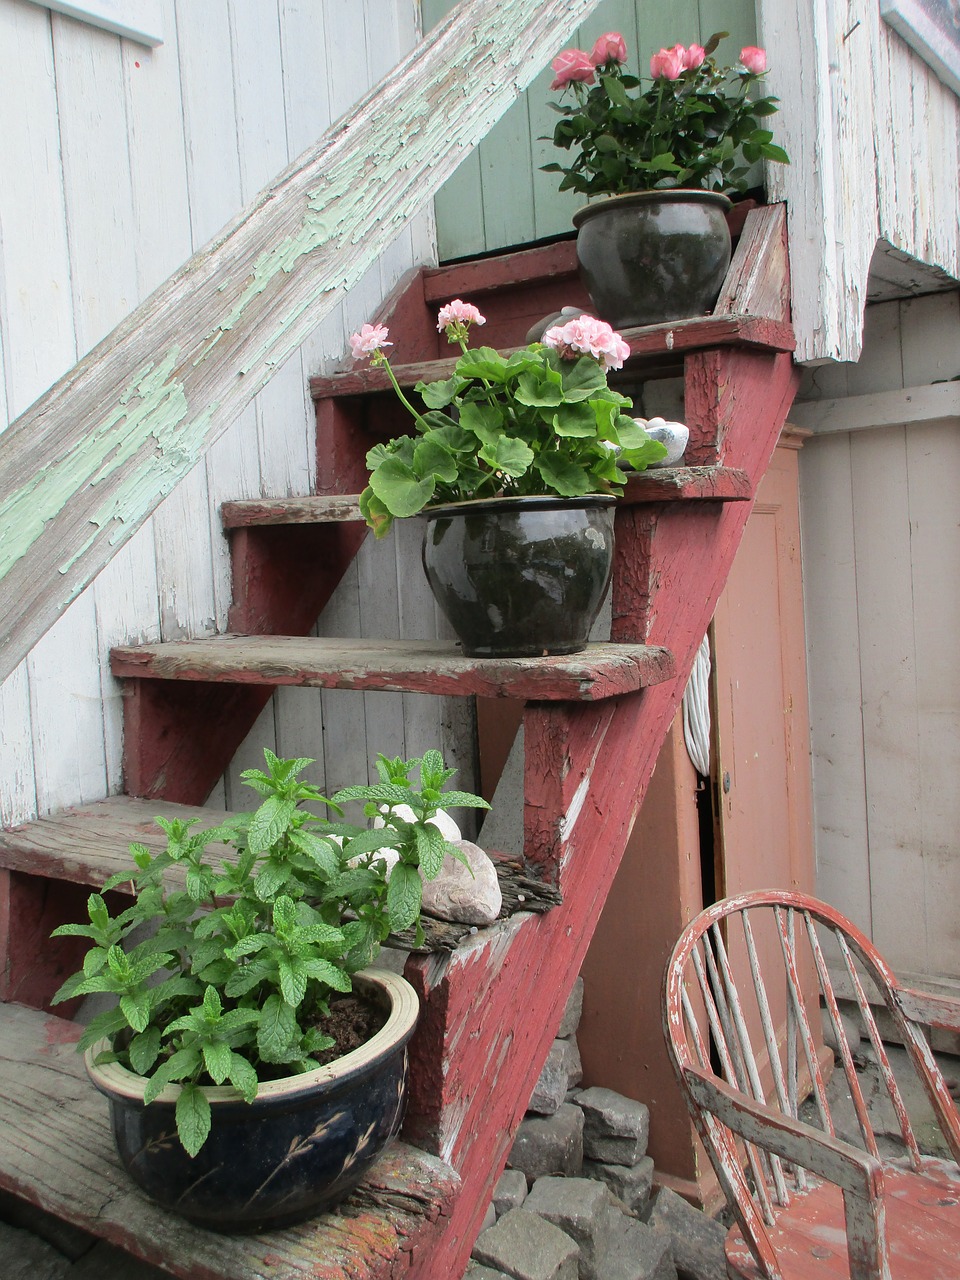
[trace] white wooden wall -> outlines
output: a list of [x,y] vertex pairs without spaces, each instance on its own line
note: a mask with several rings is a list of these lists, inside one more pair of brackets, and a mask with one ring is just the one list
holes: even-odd
[[869,932],[897,971],[960,979],[960,629],[960,380],[960,306],[960,294],[953,292],[869,306],[860,363],[810,370],[791,418],[816,432],[801,453],[802,533],[819,893]]
[[[162,0],[164,43],[153,50],[21,0],[0,0],[0,427],[11,421],[393,66],[418,38],[419,4],[410,0]],[[321,329],[49,633],[0,689],[0,821],[8,823],[119,790],[121,750],[120,690],[106,666],[111,644],[209,633],[224,626],[230,600],[227,544],[219,529],[218,504],[226,498],[310,492],[315,462],[307,377],[337,367],[350,332],[362,323],[409,265],[434,259],[433,221],[416,220]],[[330,788],[366,775],[368,758],[377,751],[414,754],[433,744],[450,746],[444,726],[453,714],[435,700],[288,690],[272,701],[213,800],[238,805],[244,798],[236,777],[265,747],[319,758],[314,775]],[[331,633],[435,635],[438,622],[431,602],[409,571],[414,529],[363,552],[320,624]]]
[[870,266],[879,238],[898,251],[956,279],[960,276],[960,100],[879,16],[879,0],[757,0],[759,38],[770,54],[769,88],[783,100],[772,127],[793,160],[789,167],[769,165],[767,180],[770,197],[788,201],[794,318],[800,360],[857,360]]

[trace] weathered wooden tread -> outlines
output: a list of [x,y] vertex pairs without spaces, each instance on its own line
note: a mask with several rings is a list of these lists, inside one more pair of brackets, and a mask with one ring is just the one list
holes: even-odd
[[224,502],[221,506],[221,518],[224,529],[271,525],[362,521],[358,495],[313,496],[240,500]]
[[[743,470],[718,466],[655,468],[630,477],[622,501],[627,504],[646,502],[668,502],[688,499],[701,500],[738,501],[750,500],[753,496],[749,478]],[[225,529],[265,526],[362,521],[358,495],[311,496],[236,500],[221,504],[222,523]]]
[[300,1226],[254,1236],[228,1237],[197,1228],[158,1208],[140,1194],[119,1164],[110,1130],[106,1103],[90,1083],[74,1046],[81,1030],[76,1024],[12,1004],[0,1005],[0,1101],[4,1122],[0,1129],[0,1187],[184,1280],[388,1280],[409,1273],[409,1252],[438,1232],[460,1189],[460,1177],[444,1162],[402,1142],[392,1144],[354,1194],[338,1209]]
[[[781,321],[747,314],[733,314],[700,317],[623,330],[622,335],[632,350],[625,368],[637,372],[645,359],[676,357],[688,352],[728,346],[770,351],[794,351],[795,341],[792,326]],[[310,379],[311,395],[315,401],[333,396],[357,396],[381,392],[392,392],[392,386],[383,367],[364,364],[346,371]],[[443,380],[452,375],[457,357],[394,365],[393,370],[401,387],[412,388],[419,381]],[[519,348],[508,348],[502,353],[506,355]]]
[[567,656],[490,659],[468,657],[444,642],[240,635],[114,648],[110,667],[117,677],[175,680],[213,681],[274,686],[287,685],[464,696],[509,697],[518,699],[591,701],[633,692],[674,676],[676,663],[668,649],[635,644],[592,644],[580,653]]
[[[128,846],[138,842],[157,854],[165,847],[166,837],[154,819],[159,816],[169,820],[198,821],[197,830],[212,828],[230,816],[226,811],[120,795],[63,810],[7,829],[0,829],[0,868],[99,889],[108,878],[133,866]],[[503,894],[502,920],[517,912],[543,913],[562,900],[557,889],[536,879],[517,856],[491,851]],[[423,916],[424,942],[415,948],[413,931],[391,937],[387,945],[399,949],[425,952],[452,951],[471,931],[471,927]],[[170,868],[166,876],[172,885],[178,881],[177,868]],[[129,891],[126,882],[117,891]]]

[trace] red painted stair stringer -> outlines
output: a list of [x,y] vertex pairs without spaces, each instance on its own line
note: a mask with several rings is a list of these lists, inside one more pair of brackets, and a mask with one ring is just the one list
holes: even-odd
[[[637,559],[655,581],[649,618],[639,617],[615,599],[618,639],[634,639],[638,625],[651,641],[670,645],[682,675],[679,679],[596,705],[530,703],[525,710],[525,853],[547,872],[556,871],[564,902],[543,917],[516,917],[445,958],[411,959],[406,970],[425,1004],[412,1051],[412,1095],[405,1136],[454,1165],[464,1185],[443,1236],[418,1260],[413,1274],[425,1278],[461,1274],[601,911],[663,740],[676,711],[696,649],[713,613],[751,509],[749,503],[713,504],[695,502],[656,524],[654,536],[641,516],[618,533],[618,561]],[[796,377],[790,356],[732,353],[724,363],[722,392],[703,398],[706,417],[724,420],[723,462],[747,470],[755,489],[768,464],[795,391]]]

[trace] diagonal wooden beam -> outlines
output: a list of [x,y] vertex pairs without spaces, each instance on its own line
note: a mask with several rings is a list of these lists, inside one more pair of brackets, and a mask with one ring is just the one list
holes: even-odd
[[465,0],[377,86],[63,378],[12,424],[0,439],[0,681],[5,677],[345,294],[525,88],[599,0]]

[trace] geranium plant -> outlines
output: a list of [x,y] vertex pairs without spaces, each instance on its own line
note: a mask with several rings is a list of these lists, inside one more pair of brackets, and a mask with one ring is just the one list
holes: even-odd
[[[104,892],[130,880],[137,894],[132,905],[112,917],[101,893],[88,898],[89,923],[61,925],[53,936],[76,935],[91,940],[81,971],[63,983],[53,1002],[99,993],[113,998],[111,1007],[92,1018],[77,1046],[82,1052],[106,1037],[110,1045],[96,1060],[115,1061],[148,1080],[144,1101],[152,1102],[168,1083],[181,1083],[175,1112],[179,1138],[191,1157],[201,1149],[209,1133],[212,1112],[201,1085],[231,1083],[249,1103],[256,1096],[260,1081],[312,1071],[335,1045],[322,1024],[334,995],[351,991],[351,975],[373,962],[387,934],[420,925],[423,876],[435,879],[446,856],[464,857],[439,830],[446,807],[490,807],[478,795],[443,789],[453,773],[435,750],[414,761],[378,759],[379,782],[343,788],[328,801],[299,775],[312,761],[305,758],[282,760],[266,750],[266,770],[245,771],[242,780],[264,798],[257,809],[200,832],[189,822],[156,819],[167,835],[166,850],[153,856],[144,845],[131,845],[134,866],[106,881]],[[341,804],[358,800],[377,827],[342,822]],[[335,818],[320,817],[303,806],[319,802],[335,812]],[[230,855],[211,861],[207,848],[229,845]],[[149,936],[133,945],[125,940],[145,925]],[[181,887],[170,886],[177,868]],[[409,779],[419,769],[420,787]]]
[[773,142],[773,134],[762,122],[777,111],[777,97],[751,95],[767,67],[765,50],[752,46],[743,47],[736,66],[720,66],[713,54],[727,33],[715,33],[705,45],[662,47],[651,59],[648,88],[639,77],[623,70],[628,54],[621,34],[612,32],[599,37],[590,54],[575,49],[562,52],[552,64],[555,76],[550,88],[573,94],[573,101],[549,104],[561,115],[552,139],[558,148],[578,151],[571,164],[548,163],[543,170],[562,174],[560,191],[571,189],[588,196],[673,188],[702,189],[728,194],[746,191],[751,166],[761,159],[788,164],[787,152]]
[[398,397],[412,417],[417,433],[374,446],[367,454],[370,482],[360,497],[361,512],[379,537],[385,535],[394,518],[416,515],[427,505],[502,496],[620,494],[627,478],[623,466],[640,471],[665,453],[629,415],[631,401],[607,385],[608,370],[621,368],[630,346],[605,323],[585,315],[547,330],[542,340],[505,357],[490,347],[469,348],[467,341],[470,328],[486,323],[477,308],[458,299],[440,309],[437,326],[462,352],[450,379],[415,385],[423,408],[415,407],[400,388],[384,349],[391,344],[384,326],[366,325],[349,339],[355,359],[366,355],[386,369]]

